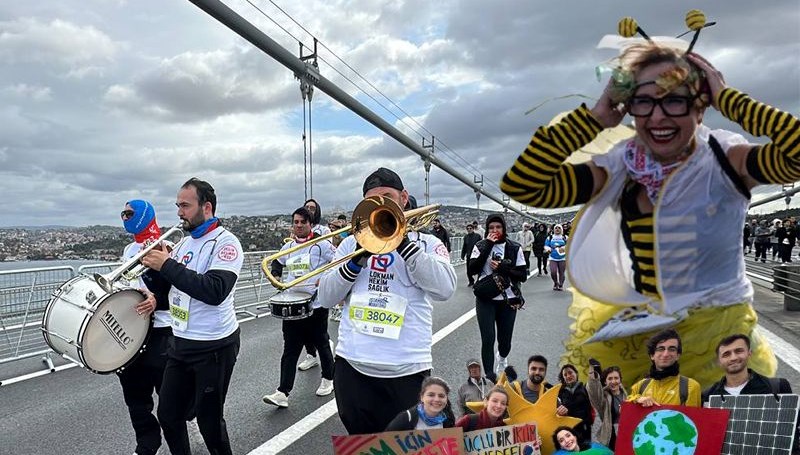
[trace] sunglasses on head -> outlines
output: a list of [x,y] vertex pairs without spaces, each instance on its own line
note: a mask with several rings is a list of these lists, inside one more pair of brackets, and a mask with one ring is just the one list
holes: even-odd
[[122,211],[121,212],[121,218],[130,218],[134,216],[135,212],[132,210],[124,210]]

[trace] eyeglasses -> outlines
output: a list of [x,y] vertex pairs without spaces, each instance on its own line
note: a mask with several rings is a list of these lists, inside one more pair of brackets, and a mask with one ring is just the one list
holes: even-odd
[[122,211],[121,212],[121,218],[124,219],[133,217],[135,213],[133,210],[124,210]]
[[629,114],[635,117],[647,117],[651,116],[657,104],[666,116],[671,117],[679,117],[688,115],[695,98],[692,96],[669,95],[662,98],[654,98],[646,96],[634,96],[628,102],[628,110]]

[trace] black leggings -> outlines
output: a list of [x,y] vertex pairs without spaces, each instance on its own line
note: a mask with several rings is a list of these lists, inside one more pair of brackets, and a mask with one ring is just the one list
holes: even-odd
[[541,254],[536,256],[537,260],[537,268],[539,272],[539,276],[546,272],[547,268],[547,262],[548,256],[544,254]]
[[[494,351],[495,337],[497,341],[498,352],[501,357],[506,357],[510,354],[514,325],[517,311],[503,301],[488,301],[476,299],[476,312],[481,339],[481,357],[485,374],[492,380],[496,379],[494,372]],[[516,299],[510,299],[511,303]]]

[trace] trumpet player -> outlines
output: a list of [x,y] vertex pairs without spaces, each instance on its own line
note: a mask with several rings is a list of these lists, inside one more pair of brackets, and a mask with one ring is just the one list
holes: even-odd
[[[312,311],[310,316],[300,319],[282,320],[282,330],[284,343],[280,371],[280,384],[274,393],[266,395],[261,399],[266,403],[281,408],[288,407],[288,397],[293,387],[296,373],[296,365],[304,345],[311,345],[315,348],[320,360],[322,377],[320,385],[316,392],[317,396],[326,396],[333,392],[333,357],[329,343],[328,322],[329,310],[321,306],[315,294],[316,282],[297,286],[291,289],[308,294]],[[273,276],[281,276],[286,268],[290,279],[298,278],[330,262],[333,258],[336,249],[329,240],[322,240],[306,248],[301,249],[272,261],[271,270]],[[282,251],[307,242],[318,235],[312,231],[312,215],[304,206],[295,210],[292,215],[292,242],[283,245]]]
[[164,431],[164,437],[173,455],[191,454],[191,449],[185,419],[190,412],[193,402],[199,429],[209,453],[223,455],[232,455],[224,414],[225,400],[240,346],[240,331],[234,308],[234,288],[243,264],[243,252],[238,238],[222,226],[215,215],[217,200],[214,188],[207,182],[193,177],[182,185],[176,197],[177,213],[190,237],[185,238],[170,252],[163,248],[155,248],[141,259],[142,264],[152,270],[145,274],[152,279],[159,293],[168,293],[171,322],[174,339],[169,348],[158,409],[158,417]]
[[[443,301],[452,297],[456,284],[456,276],[446,246],[433,235],[410,231],[403,236],[397,248],[387,253],[374,255],[368,252],[352,257],[341,266],[324,274],[319,284],[319,300],[328,307],[345,299],[336,352],[334,375],[335,396],[340,418],[350,435],[381,432],[397,414],[417,404],[422,381],[429,375],[432,367],[432,299]],[[400,207],[405,207],[410,198],[400,178],[392,169],[380,168],[367,177],[363,185],[363,197],[382,196],[393,201]],[[344,239],[337,249],[334,261],[360,249],[354,234]]]
[[[155,455],[161,444],[161,428],[157,419],[153,412],[154,407],[153,392],[159,393],[165,366],[167,344],[172,336],[166,299],[161,299],[158,310],[153,293],[147,292],[147,299],[137,305],[135,309],[143,317],[147,317],[154,312],[152,326],[146,348],[129,366],[117,373],[136,439],[135,453],[141,455]],[[122,260],[126,262],[151,243],[157,240],[161,235],[157,222],[153,205],[148,201],[136,199],[127,202],[120,214],[125,230],[134,236],[134,241],[125,247]],[[145,284],[141,278],[136,282],[128,283],[132,286],[145,289]]]

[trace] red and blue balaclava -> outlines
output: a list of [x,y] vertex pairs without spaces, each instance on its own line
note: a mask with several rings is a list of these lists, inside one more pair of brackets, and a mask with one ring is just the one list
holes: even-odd
[[155,210],[152,204],[143,200],[131,200],[126,203],[134,212],[133,216],[123,221],[124,227],[126,231],[134,235],[134,238],[137,243],[148,244],[156,240],[161,236],[161,232],[156,220],[155,214]]

